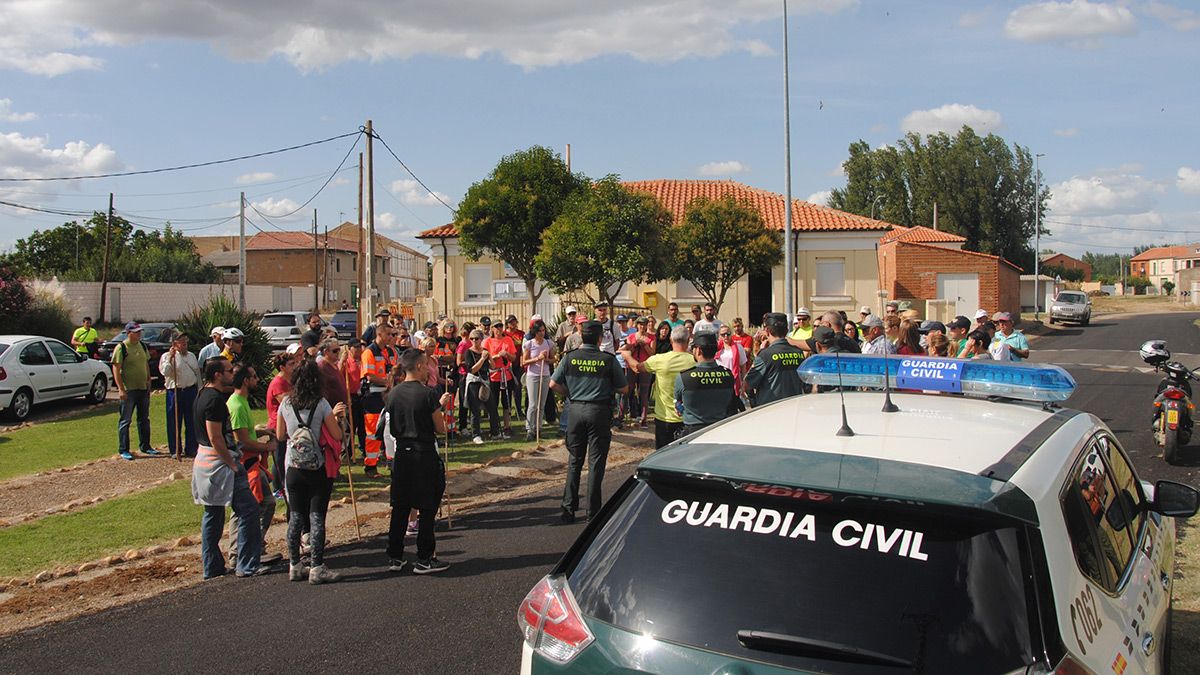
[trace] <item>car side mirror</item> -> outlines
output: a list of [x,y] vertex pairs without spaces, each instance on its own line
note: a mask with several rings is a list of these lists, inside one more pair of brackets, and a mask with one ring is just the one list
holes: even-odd
[[1156,482],[1154,500],[1148,505],[1149,509],[1166,516],[1187,518],[1195,515],[1200,507],[1200,492],[1190,486],[1172,481],[1161,480]]

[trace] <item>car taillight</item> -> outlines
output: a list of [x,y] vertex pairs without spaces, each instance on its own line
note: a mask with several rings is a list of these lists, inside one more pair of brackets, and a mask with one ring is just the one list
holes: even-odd
[[1180,400],[1184,399],[1186,395],[1184,391],[1180,389],[1174,388],[1167,388],[1163,393],[1164,397],[1169,398],[1175,400]]
[[567,663],[586,648],[595,638],[583,620],[582,614],[571,593],[564,577],[546,576],[531,590],[521,603],[517,613],[518,625],[527,644],[542,655],[560,664]]
[[[1093,671],[1083,665],[1067,654],[1063,659],[1056,667],[1052,674],[1056,675],[1094,675]],[[1116,670],[1116,664],[1114,664],[1114,670]]]
[[7,374],[4,368],[0,366],[0,381],[7,379]]

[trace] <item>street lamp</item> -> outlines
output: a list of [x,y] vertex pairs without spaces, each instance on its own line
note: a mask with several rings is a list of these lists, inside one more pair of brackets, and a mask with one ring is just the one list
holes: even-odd
[[784,311],[788,317],[789,326],[796,307],[794,303],[793,290],[792,222],[793,218],[792,207],[791,181],[790,132],[790,103],[788,35],[787,0],[783,0],[783,49],[784,71],[784,104],[785,126],[784,132],[785,150],[785,210],[784,247]]
[[883,195],[877,195],[873,200],[871,206],[871,218],[873,221],[876,217],[875,212],[876,214],[876,206],[879,200],[883,198]]
[[1039,206],[1040,180],[1040,157],[1045,156],[1044,153],[1036,153],[1035,158],[1035,180],[1034,203],[1035,227],[1035,255],[1034,284],[1035,320],[1040,320],[1040,309],[1041,299],[1039,295],[1040,265],[1040,210]]

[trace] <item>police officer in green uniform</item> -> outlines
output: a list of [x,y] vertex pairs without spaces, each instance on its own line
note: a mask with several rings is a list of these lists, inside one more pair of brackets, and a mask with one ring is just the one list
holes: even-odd
[[551,377],[550,388],[570,399],[566,441],[568,452],[567,476],[560,517],[563,523],[574,523],[579,497],[578,493],[584,458],[588,460],[588,518],[594,517],[601,505],[601,487],[611,440],[612,403],[615,394],[624,394],[628,389],[626,377],[615,356],[599,349],[603,328],[599,321],[587,321],[581,327],[582,346],[563,357]]
[[683,419],[683,434],[691,434],[727,417],[734,397],[734,378],[732,373],[714,360],[718,349],[717,336],[711,332],[701,332],[695,336],[692,342],[692,353],[697,362],[696,366],[677,375],[674,385],[676,407]]
[[755,362],[746,377],[745,384],[754,405],[758,406],[795,395],[803,393],[803,384],[797,372],[797,368],[805,356],[804,352],[788,343],[787,338],[787,316],[781,313],[769,313],[765,325],[773,341],[758,353]]

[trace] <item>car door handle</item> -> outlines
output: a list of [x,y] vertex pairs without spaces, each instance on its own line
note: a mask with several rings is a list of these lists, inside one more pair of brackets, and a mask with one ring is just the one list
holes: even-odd
[[1151,654],[1154,648],[1154,635],[1148,632],[1143,635],[1141,646],[1143,651],[1147,656]]
[[69,370],[68,369],[64,369],[61,371],[65,374],[68,374],[69,372]]
[[1164,572],[1160,572],[1160,582],[1164,590],[1168,590],[1170,587],[1171,578],[1168,574]]

